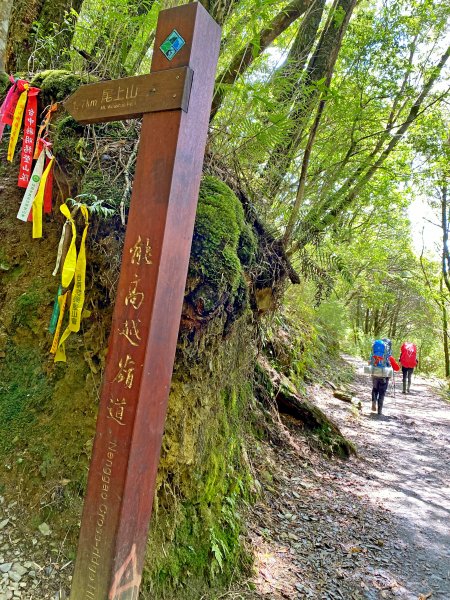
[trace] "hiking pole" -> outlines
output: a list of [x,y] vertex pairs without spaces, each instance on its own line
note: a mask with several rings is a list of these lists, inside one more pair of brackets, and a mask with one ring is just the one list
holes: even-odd
[[393,378],[394,394],[394,405],[396,408],[396,393],[395,376],[395,371],[393,371]]

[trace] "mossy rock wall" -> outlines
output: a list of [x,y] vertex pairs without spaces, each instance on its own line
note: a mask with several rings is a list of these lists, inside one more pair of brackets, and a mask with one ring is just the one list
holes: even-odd
[[[251,377],[253,357],[252,330],[246,272],[253,259],[255,240],[251,228],[246,224],[239,201],[224,184],[209,177],[203,181],[168,414],[164,437],[142,598],[199,598],[204,590],[222,585],[247,564],[240,542],[241,522],[238,514],[251,486],[244,443],[248,411],[252,400]],[[0,152],[0,438],[0,451],[8,469],[0,483],[0,494],[13,498],[19,482],[32,509],[27,522],[20,525],[31,532],[44,519],[64,542],[64,552],[69,560],[75,555],[79,521],[95,427],[102,371],[104,366],[117,273],[124,231],[115,219],[108,226],[94,218],[88,242],[88,274],[86,306],[92,314],[83,320],[80,333],[71,335],[67,344],[68,364],[54,364],[49,354],[51,335],[47,330],[58,282],[52,274],[63,219],[56,208],[45,220],[43,240],[31,240],[31,226],[17,221],[16,216],[22,193],[16,186],[17,164],[7,168]],[[58,489],[57,501],[42,505],[40,499]]]

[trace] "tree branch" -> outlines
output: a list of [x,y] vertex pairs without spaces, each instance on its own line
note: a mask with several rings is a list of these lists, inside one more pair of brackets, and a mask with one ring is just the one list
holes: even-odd
[[[210,120],[214,118],[222,103],[226,94],[225,85],[230,85],[234,83],[240,74],[242,74],[267,47],[297,19],[308,10],[315,0],[294,0],[274,17],[269,25],[260,32],[255,45],[252,40],[238,52],[232,59],[229,66],[219,75],[216,81],[216,89],[212,104]],[[257,52],[254,51],[256,46]]]

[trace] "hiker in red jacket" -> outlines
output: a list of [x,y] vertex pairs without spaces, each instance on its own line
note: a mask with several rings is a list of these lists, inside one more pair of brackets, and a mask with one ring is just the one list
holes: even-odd
[[417,366],[418,362],[416,355],[417,355],[417,349],[415,344],[411,342],[404,342],[401,347],[401,351],[399,361],[402,367],[403,381],[403,394],[410,393],[411,381],[412,375],[415,367]]

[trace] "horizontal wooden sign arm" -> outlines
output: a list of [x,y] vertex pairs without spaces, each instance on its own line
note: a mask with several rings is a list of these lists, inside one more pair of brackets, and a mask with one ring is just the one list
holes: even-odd
[[96,83],[82,86],[65,101],[64,106],[76,121],[82,124],[88,124],[141,117],[145,113],[181,109],[187,113],[193,76],[193,70],[186,66],[163,70],[144,75]]

